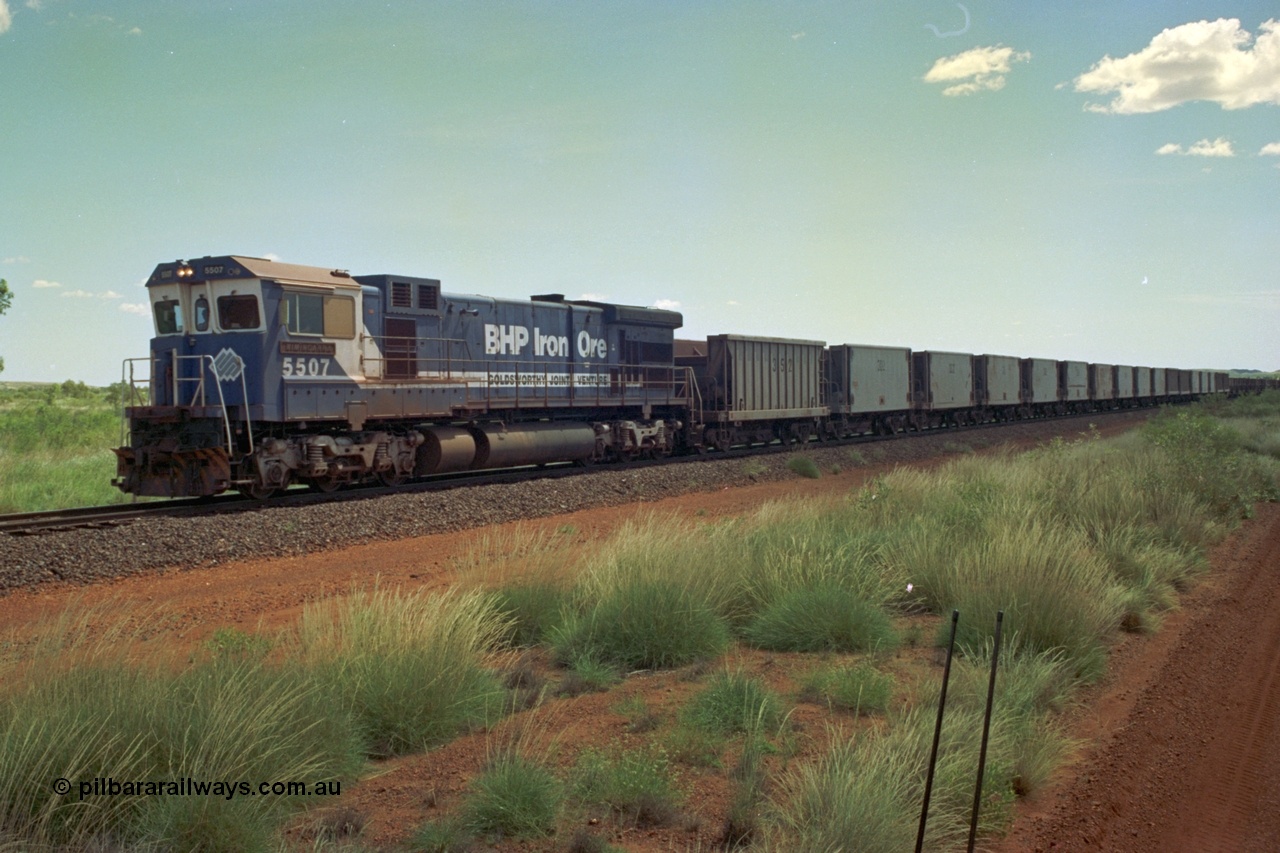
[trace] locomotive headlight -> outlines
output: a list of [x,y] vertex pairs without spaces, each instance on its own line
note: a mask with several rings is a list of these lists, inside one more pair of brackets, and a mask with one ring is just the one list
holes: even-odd
[[193,276],[193,269],[188,265],[184,264],[177,269],[177,276],[180,278],[187,278]]

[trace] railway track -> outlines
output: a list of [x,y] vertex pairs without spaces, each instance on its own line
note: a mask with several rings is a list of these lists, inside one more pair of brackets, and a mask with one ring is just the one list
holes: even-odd
[[[630,470],[667,464],[687,464],[797,451],[804,448],[795,444],[774,443],[703,454],[637,461],[624,466],[580,466],[568,462],[493,471],[464,472],[436,475],[393,487],[368,484],[328,493],[318,493],[300,486],[266,501],[258,501],[239,494],[227,494],[211,497],[177,499],[0,515],[0,533],[15,536],[39,535],[72,529],[89,529],[121,526],[143,518],[194,516],[255,511],[259,509],[364,500],[395,494],[408,494],[495,483],[514,483],[532,479],[552,479],[604,470]],[[838,447],[924,436],[958,436],[1037,422],[1084,423],[1139,411],[1125,410],[1068,415],[1055,418],[986,423],[885,436],[867,435],[837,440],[809,442],[810,448]]]

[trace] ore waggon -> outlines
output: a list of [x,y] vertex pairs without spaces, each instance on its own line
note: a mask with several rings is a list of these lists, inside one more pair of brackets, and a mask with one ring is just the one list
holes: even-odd
[[325,491],[368,480],[388,484],[444,472],[565,462],[587,463],[726,449],[757,443],[812,441],[1173,402],[1246,390],[1222,373],[957,353],[726,334],[695,341],[675,339],[684,319],[678,312],[543,294],[519,300],[443,292],[437,279],[387,274],[367,275],[243,256],[211,256],[159,264],[146,283],[156,330],[149,357],[126,360],[128,443],[118,449],[117,487],[138,496],[207,496],[233,489],[262,499],[297,482]]

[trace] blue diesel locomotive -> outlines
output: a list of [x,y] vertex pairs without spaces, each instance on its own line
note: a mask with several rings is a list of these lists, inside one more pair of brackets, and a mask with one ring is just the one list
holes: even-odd
[[667,454],[674,449],[693,393],[688,369],[673,367],[673,334],[683,323],[678,312],[542,296],[523,301],[442,293],[439,280],[393,275],[352,276],[347,272],[240,256],[221,256],[159,264],[147,282],[156,328],[149,358],[127,360],[125,380],[138,392],[126,412],[130,427],[129,445],[118,449],[118,487],[131,494],[164,496],[212,495],[232,488],[261,498],[299,481],[325,491],[374,477],[390,485],[412,476],[468,469]]

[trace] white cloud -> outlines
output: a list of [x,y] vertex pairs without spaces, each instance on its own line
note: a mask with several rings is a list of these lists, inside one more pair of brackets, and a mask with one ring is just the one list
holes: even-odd
[[120,311],[146,317],[150,317],[150,309],[148,303],[123,303],[118,306]]
[[924,77],[925,82],[934,83],[965,80],[943,90],[942,94],[949,96],[967,95],[983,90],[998,90],[1003,88],[1012,63],[1028,61],[1031,57],[1030,52],[1015,52],[1012,47],[995,46],[975,48],[949,57],[938,59]]
[[607,294],[585,293],[577,297],[577,300],[583,301],[608,302],[609,298]]
[[1168,155],[1173,154],[1189,156],[1216,157],[1234,157],[1235,153],[1232,143],[1224,137],[1220,137],[1215,140],[1211,141],[1206,138],[1198,141],[1188,148],[1176,143],[1168,143],[1160,147],[1155,153],[1159,155]]
[[1263,147],[1259,152],[1259,156],[1280,156],[1280,142],[1275,142],[1264,145]]
[[142,31],[140,28],[135,26],[128,31],[128,35],[141,35]]
[[1194,156],[1219,157],[1233,157],[1235,153],[1231,142],[1222,136],[1214,140],[1202,139],[1192,145],[1186,154]]
[[32,285],[33,288],[38,289],[60,288],[62,285],[58,282],[43,280],[35,280]]
[[280,256],[274,253],[269,253],[264,254],[261,258],[274,262],[278,262],[281,260]]
[[23,256],[13,256],[4,258],[3,263],[7,264],[24,263],[30,263],[30,258]]
[[76,290],[66,291],[60,295],[64,298],[92,298],[94,294],[77,288]]
[[1260,25],[1260,34],[1249,48],[1252,35],[1241,28],[1238,18],[1188,23],[1161,31],[1142,51],[1120,58],[1105,57],[1074,81],[1076,91],[1116,95],[1109,104],[1087,104],[1089,111],[1119,114],[1149,113],[1164,110],[1186,102],[1200,100],[1216,102],[1225,109],[1239,109],[1258,104],[1280,104],[1280,21],[1269,20]]
[[681,307],[681,303],[679,301],[668,299],[656,299],[653,304],[652,307],[660,309],[673,311],[677,310]]
[[12,16],[7,4],[5,0],[0,0],[0,33],[4,33],[11,28]]
[[111,290],[108,290],[98,295],[99,298],[105,300],[122,298],[122,295]]

